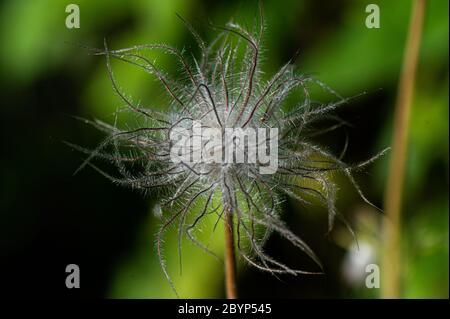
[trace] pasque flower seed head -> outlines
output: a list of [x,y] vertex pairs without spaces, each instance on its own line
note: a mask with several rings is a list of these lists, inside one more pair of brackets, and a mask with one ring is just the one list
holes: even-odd
[[[180,255],[182,238],[186,238],[208,253],[215,254],[195,237],[194,230],[207,215],[215,214],[219,222],[226,211],[234,215],[237,251],[246,262],[259,269],[274,274],[305,274],[320,273],[322,267],[318,258],[310,248],[284,224],[280,217],[280,204],[287,196],[307,204],[313,196],[328,209],[329,231],[333,226],[335,218],[340,216],[335,205],[337,189],[329,173],[338,171],[346,175],[364,200],[368,203],[351,174],[352,170],[364,167],[383,153],[357,165],[346,165],[340,158],[308,140],[315,133],[313,124],[327,116],[339,106],[349,101],[313,77],[297,73],[291,60],[268,80],[263,80],[261,69],[261,44],[265,27],[262,11],[259,21],[251,31],[234,22],[222,27],[214,27],[219,35],[208,46],[190,24],[183,21],[197,42],[201,52],[199,59],[167,44],[151,44],[116,50],[109,49],[106,42],[103,49],[95,50],[95,54],[104,56],[113,89],[125,105],[123,111],[129,111],[138,126],[131,129],[96,121],[89,122],[107,134],[106,138],[94,151],[74,146],[90,154],[79,169],[89,165],[117,184],[155,193],[160,200],[159,209],[163,222],[157,234],[156,248],[165,275],[173,288],[162,254],[163,235],[170,225],[177,225]],[[122,91],[111,67],[111,59],[120,60],[143,70],[158,80],[170,99],[163,111],[141,107]],[[271,232],[276,232],[313,259],[320,268],[318,272],[295,269],[276,260],[264,252],[263,244]],[[182,69],[175,78],[171,77],[146,56],[147,52],[156,50],[172,56]],[[335,102],[325,104],[313,103],[309,92],[314,85],[336,97]],[[111,162],[117,170],[116,175],[109,174],[91,163],[95,158]],[[270,155],[275,162],[267,173],[268,162],[262,159]],[[230,129],[242,135],[223,138]],[[226,156],[226,147],[235,151],[230,158]],[[204,133],[194,134],[197,125]],[[291,102],[294,93],[297,101]]]

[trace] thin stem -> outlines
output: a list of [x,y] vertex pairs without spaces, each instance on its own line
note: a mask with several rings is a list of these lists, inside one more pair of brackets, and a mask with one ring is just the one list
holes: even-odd
[[393,145],[393,151],[390,164],[388,182],[386,189],[384,205],[387,217],[384,222],[384,244],[383,269],[381,292],[381,298],[399,298],[401,295],[400,283],[401,271],[401,219],[402,199],[409,132],[409,121],[417,66],[421,39],[423,20],[425,9],[425,0],[415,0],[413,6],[404,57],[402,71],[400,76],[398,92],[395,110]]
[[226,291],[226,295],[228,299],[237,299],[236,276],[236,265],[234,244],[233,221],[233,216],[231,211],[227,210],[225,214],[225,225],[224,229],[225,235],[225,277]]

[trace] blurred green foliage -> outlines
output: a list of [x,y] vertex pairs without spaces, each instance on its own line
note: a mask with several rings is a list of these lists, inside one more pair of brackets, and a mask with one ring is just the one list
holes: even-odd
[[[1,4],[0,21],[0,71],[6,88],[25,87],[45,74],[63,68],[77,76],[83,87],[79,115],[113,121],[113,113],[120,104],[111,87],[104,63],[92,62],[99,60],[77,45],[100,47],[105,36],[111,48],[120,48],[143,43],[162,42],[195,51],[194,42],[175,13],[179,13],[200,28],[200,33],[210,40],[213,31],[206,27],[207,19],[219,24],[234,16],[236,20],[252,24],[256,10],[255,2],[223,1],[214,4],[198,0],[184,1],[180,0],[76,1],[81,11],[81,29],[71,30],[64,28],[66,0],[44,0],[30,1],[10,0]],[[345,1],[321,5],[314,1],[285,1],[265,0],[264,4],[267,26],[265,42],[265,69],[269,74],[278,68],[300,48],[300,55],[297,63],[300,72],[312,73],[344,96],[351,96],[366,91],[363,104],[382,92],[386,97],[370,113],[379,113],[373,120],[375,129],[364,147],[370,146],[368,157],[390,144],[396,87],[401,65],[411,4],[409,0],[393,1]],[[448,110],[448,1],[429,0],[427,10],[413,108],[403,224],[404,298],[448,297]],[[145,298],[174,297],[159,267],[154,247],[154,237],[159,221],[151,212],[136,234],[135,246],[118,261],[110,280],[108,297]],[[223,272],[221,264],[192,245],[185,244],[182,277],[179,273],[175,231],[167,233],[165,248],[167,266],[182,297],[223,297]],[[156,108],[165,100],[155,80],[125,64],[113,64],[115,73],[125,91],[135,98]],[[388,157],[380,160],[364,179],[363,187],[381,202],[386,177]],[[373,2],[379,4],[381,11],[381,29],[367,29],[364,25],[366,5]],[[341,192],[341,199],[350,211],[358,200],[346,185]],[[177,70],[170,58],[155,53],[155,61],[176,76]],[[211,241],[212,247],[220,254],[223,245],[220,225]],[[343,296],[361,297],[368,295],[360,289]],[[2,105],[2,108],[19,108],[21,105]],[[207,240],[211,234],[207,231],[201,235]],[[364,105],[354,112],[365,113]]]

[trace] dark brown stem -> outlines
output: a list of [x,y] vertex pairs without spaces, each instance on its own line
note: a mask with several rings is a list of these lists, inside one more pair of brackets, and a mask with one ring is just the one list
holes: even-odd
[[225,214],[225,225],[224,229],[225,235],[225,275],[226,295],[228,299],[237,299],[236,276],[236,265],[234,244],[233,221],[233,216],[231,211],[227,210]]

